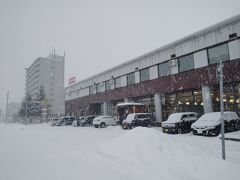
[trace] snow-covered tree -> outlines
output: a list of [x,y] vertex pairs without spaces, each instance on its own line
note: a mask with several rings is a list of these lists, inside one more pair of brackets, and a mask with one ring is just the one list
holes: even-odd
[[43,85],[41,86],[37,95],[36,98],[33,99],[29,94],[27,94],[22,102],[21,107],[19,110],[19,116],[26,116],[26,109],[27,107],[27,112],[28,116],[40,116],[41,114],[41,103],[46,100],[46,96]]
[[32,101],[32,97],[28,94],[26,94],[26,95],[22,102],[21,106],[19,110],[19,116],[24,117],[22,116],[26,116],[26,108],[27,110],[27,114],[30,115],[31,114],[31,110],[30,105]]

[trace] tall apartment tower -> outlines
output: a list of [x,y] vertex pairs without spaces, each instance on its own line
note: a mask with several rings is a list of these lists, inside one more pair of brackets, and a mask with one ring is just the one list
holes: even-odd
[[27,93],[33,97],[33,98],[37,96],[37,92],[38,93],[41,86],[43,86],[45,91],[46,97],[47,100],[50,105],[50,112],[49,110],[50,115],[61,115],[65,113],[64,94],[64,69],[65,53],[64,56],[59,56],[54,53],[49,55],[49,57],[40,57],[35,60],[30,66],[29,68],[26,68],[26,93]]

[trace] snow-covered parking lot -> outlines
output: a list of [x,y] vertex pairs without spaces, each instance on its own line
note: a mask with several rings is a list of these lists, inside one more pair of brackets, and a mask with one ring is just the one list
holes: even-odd
[[160,128],[143,128],[139,127],[132,130],[123,130],[119,127],[110,127],[102,129],[98,129],[90,127],[52,127],[46,124],[36,125],[23,125],[9,124],[11,125],[0,124],[0,180],[91,180],[101,179],[108,180],[161,180],[181,180],[205,179],[214,180],[239,179],[240,175],[240,142],[226,141],[226,161],[221,160],[221,142],[218,137],[209,137],[193,136],[192,134],[176,135],[163,134]]

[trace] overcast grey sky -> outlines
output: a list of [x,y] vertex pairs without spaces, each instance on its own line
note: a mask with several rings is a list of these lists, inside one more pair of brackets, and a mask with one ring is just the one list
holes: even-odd
[[6,92],[10,90],[10,102],[20,102],[24,96],[25,86],[25,75],[24,68],[29,66],[38,56],[47,56],[55,48],[57,54],[62,55],[66,50],[65,73],[65,83],[67,86],[67,79],[74,75],[78,81],[124,62],[190,34],[240,13],[240,0],[234,0],[139,0],[30,0],[0,0],[0,108],[5,110],[6,98]]

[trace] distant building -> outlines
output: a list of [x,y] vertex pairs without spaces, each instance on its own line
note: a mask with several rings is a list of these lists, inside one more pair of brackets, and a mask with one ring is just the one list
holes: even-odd
[[143,103],[147,105],[156,118],[157,122],[165,121],[169,115],[174,112],[181,112],[194,111],[200,114],[220,110],[219,82],[216,77],[216,73],[217,65],[220,60],[224,63],[224,108],[228,111],[234,111],[240,114],[240,15],[236,16],[214,25],[181,39],[154,50],[146,54],[140,56],[100,73],[78,82],[65,88],[65,95],[66,113],[80,115],[85,113],[94,112],[94,114],[114,114],[117,103],[126,101]]
[[49,114],[52,115],[64,114],[65,112],[64,97],[64,67],[65,55],[63,56],[56,55],[54,54],[50,54],[49,57],[40,57],[35,60],[30,66],[29,68],[26,68],[26,93],[27,93],[33,97],[33,98],[37,96],[37,92],[38,93],[41,86],[43,86],[45,91],[46,97],[50,106],[49,111],[50,109]]

